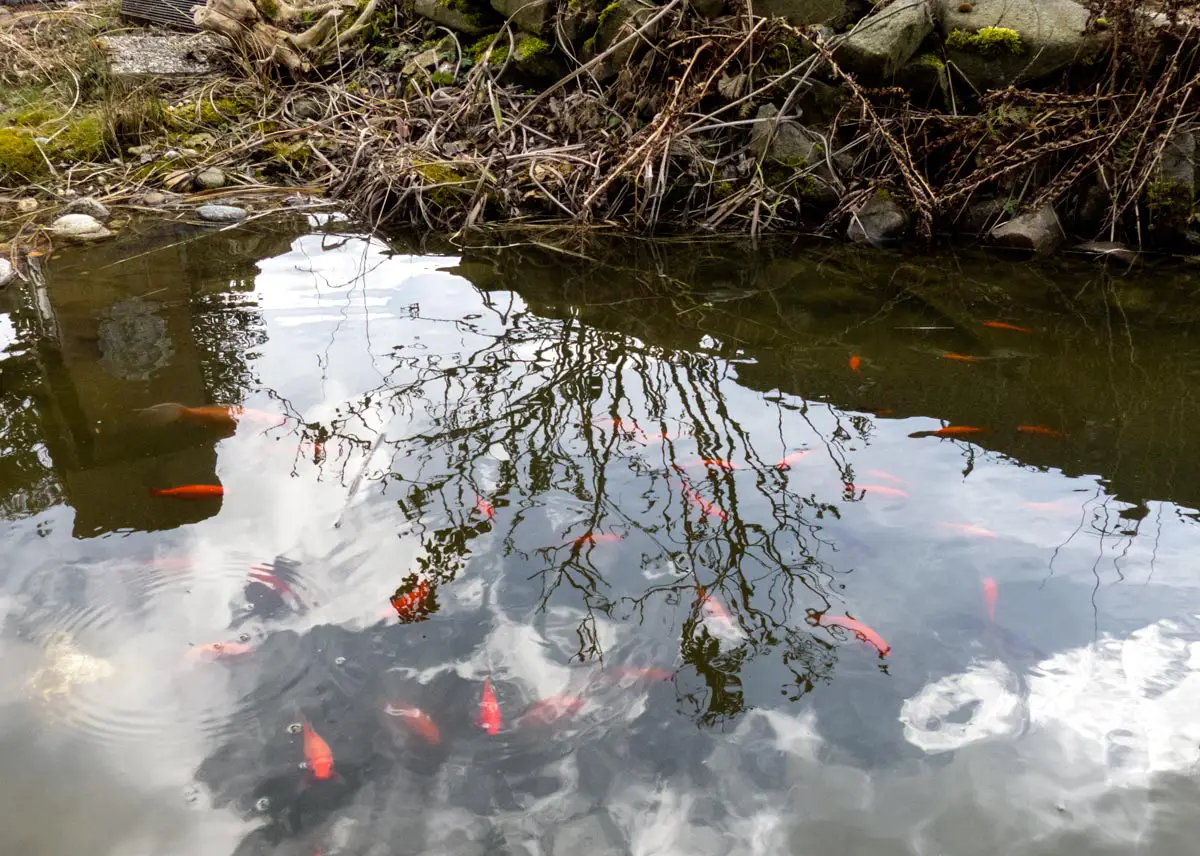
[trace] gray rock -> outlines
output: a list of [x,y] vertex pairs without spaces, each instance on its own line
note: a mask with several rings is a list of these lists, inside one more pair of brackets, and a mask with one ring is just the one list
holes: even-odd
[[100,222],[92,216],[85,214],[68,214],[60,217],[51,224],[50,231],[57,237],[85,241],[97,240],[109,237],[113,234]]
[[774,105],[766,104],[759,108],[751,133],[751,148],[757,155],[784,165],[795,167],[810,166],[824,162],[824,137],[789,119],[778,119],[778,110]]
[[838,58],[852,70],[876,76],[891,77],[912,58],[935,26],[929,0],[896,0],[862,19],[846,36],[836,50]]
[[1155,228],[1165,227],[1178,229],[1186,227],[1191,214],[1195,193],[1195,174],[1196,142],[1193,133],[1184,131],[1174,133],[1166,142],[1156,170],[1155,179],[1146,187],[1146,199]]
[[0,258],[0,287],[5,286],[15,278],[16,273],[10,261],[6,259]]
[[148,206],[158,206],[164,204],[167,200],[166,194],[156,191],[151,191],[143,195],[141,199],[141,204]]
[[536,35],[542,35],[548,31],[555,18],[556,4],[551,0],[490,0],[492,8],[511,21],[522,31]]
[[295,117],[300,120],[311,121],[321,118],[325,114],[325,109],[318,99],[302,97],[294,101],[292,105],[292,110]]
[[31,197],[25,197],[18,200],[16,204],[17,212],[25,214],[32,213],[38,209],[39,205],[38,201]]
[[608,817],[602,813],[588,815],[560,826],[553,832],[551,856],[617,856],[624,852],[619,831]]
[[225,223],[237,222],[247,217],[247,211],[240,207],[216,204],[207,204],[196,209],[196,214],[199,218],[210,222]]
[[111,215],[109,209],[103,204],[91,197],[82,197],[72,201],[64,207],[63,212],[69,214],[86,214],[103,223],[108,221]]
[[224,172],[218,168],[214,167],[210,167],[200,172],[194,179],[196,185],[203,189],[210,190],[219,189],[225,186],[227,182],[227,178]]
[[481,35],[495,29],[499,21],[493,10],[486,3],[469,0],[415,0],[414,11],[421,16],[454,30],[472,35]]
[[801,25],[818,24],[836,20],[843,15],[846,5],[845,0],[759,0],[753,4],[754,14],[764,17],[783,17],[792,25]]
[[1012,220],[993,227],[990,233],[991,240],[998,246],[1032,253],[1036,255],[1047,255],[1059,247],[1064,237],[1057,215],[1051,206],[1044,206],[1036,210],[1026,213]]
[[[618,0],[605,8],[599,17],[591,56],[599,55],[643,26],[660,10],[656,7],[639,0]],[[662,29],[663,23],[661,18],[653,27],[644,31],[644,38],[631,40],[598,65],[593,72],[597,80],[603,82],[613,79],[635,54],[646,49],[647,40],[653,41]]]
[[[1089,9],[1074,0],[973,0],[973,4],[964,4],[959,0],[935,0],[943,34],[948,38],[946,56],[979,89],[997,88],[1046,76],[1072,63],[1090,61],[1110,46],[1111,34],[1105,30],[1088,29]],[[984,27],[999,27],[1015,31],[1020,39],[1015,52],[1006,45],[987,40],[971,42],[971,37]],[[970,11],[959,11],[970,5]]]
[[979,236],[988,232],[1003,216],[1005,212],[1005,205],[1003,200],[993,198],[972,201],[958,218],[955,223],[956,230],[964,234]]
[[902,236],[908,227],[908,214],[899,204],[892,200],[873,195],[859,208],[852,214],[847,233],[848,238],[852,243],[880,246],[893,242]]

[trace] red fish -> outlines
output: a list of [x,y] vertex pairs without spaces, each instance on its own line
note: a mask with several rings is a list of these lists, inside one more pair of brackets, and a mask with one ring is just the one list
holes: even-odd
[[254,650],[252,646],[241,642],[215,642],[193,646],[187,650],[186,656],[190,659],[216,660],[240,656],[250,653]]
[[982,326],[994,329],[1023,333],[1028,334],[1033,334],[1032,330],[1007,323],[999,321],[985,321],[981,322]]
[[255,410],[249,410],[237,405],[222,405],[190,407],[177,403],[169,402],[150,407],[140,411],[141,415],[158,424],[164,424],[181,420],[227,429],[235,429],[240,421],[251,420],[263,422],[270,421],[280,425],[285,420],[278,415]]
[[274,568],[266,565],[251,565],[249,577],[254,580],[270,587],[282,596],[290,595],[296,597],[295,591],[282,579],[274,572]]
[[868,484],[846,485],[851,491],[864,491],[869,494],[874,493],[879,495],[897,497],[908,497],[907,493],[901,489],[880,485]]
[[995,539],[997,534],[985,528],[970,524],[943,522],[938,525],[947,528],[952,529],[971,536]]
[[599,533],[589,532],[570,542],[575,546],[583,546],[589,544],[595,544],[603,542],[613,542],[623,540],[624,535],[616,533]]
[[498,734],[502,726],[502,719],[501,710],[493,690],[489,677],[485,681],[479,712],[476,720],[477,724],[490,735]]
[[791,466],[811,451],[809,450],[800,450],[786,455],[780,462],[775,465],[775,468],[782,471],[790,470]]
[[915,432],[908,435],[911,438],[918,438],[932,436],[943,438],[953,438],[974,435],[984,433],[989,429],[980,427],[957,425],[953,425],[930,431]]
[[422,738],[430,745],[439,745],[441,741],[440,731],[436,723],[429,715],[419,708],[399,702],[392,701],[385,706],[384,711],[389,717],[394,717],[399,724]]
[[493,505],[487,500],[481,496],[476,496],[475,510],[482,514],[489,519],[494,519],[495,513]]
[[1015,428],[1018,432],[1033,435],[1058,438],[1061,438],[1066,436],[1063,432],[1039,425],[1019,425]]
[[429,582],[423,579],[417,581],[408,591],[402,593],[398,590],[389,600],[392,607],[401,620],[410,621],[423,617],[426,611],[427,601],[432,590]]
[[177,487],[164,489],[150,489],[150,495],[154,497],[166,497],[189,500],[195,500],[219,497],[224,496],[224,487],[217,485],[186,485]]
[[876,631],[865,624],[847,616],[835,616],[821,615],[818,622],[822,626],[837,626],[852,631],[859,640],[873,645],[878,652],[880,657],[887,657],[891,650],[890,646]]
[[994,622],[998,592],[997,584],[994,578],[984,578],[982,582],[984,597],[990,621]]
[[1073,509],[1063,504],[1062,500],[1056,500],[1049,502],[1023,501],[1021,505],[1032,510],[1039,511],[1052,511],[1061,514],[1071,514],[1079,511],[1079,508]]
[[861,356],[853,355],[849,359],[849,368],[854,372],[859,372],[862,364]]
[[968,363],[978,363],[979,359],[973,356],[960,354],[952,352],[947,352],[940,355],[944,359]]
[[727,519],[727,514],[713,503],[706,501],[700,494],[693,490],[685,489],[685,495],[687,499],[699,508],[705,517],[715,517],[723,521]]
[[725,470],[733,470],[738,468],[737,464],[733,462],[721,459],[716,459],[702,458],[680,465],[684,468],[689,468],[701,466],[709,466]]
[[334,757],[331,749],[324,739],[314,730],[308,720],[301,714],[301,721],[303,732],[303,749],[307,768],[316,780],[328,780],[333,778],[337,775],[334,768]]
[[550,725],[562,719],[574,716],[583,708],[585,701],[582,697],[567,695],[557,695],[538,700],[532,704],[518,719],[516,723],[518,727],[533,725]]

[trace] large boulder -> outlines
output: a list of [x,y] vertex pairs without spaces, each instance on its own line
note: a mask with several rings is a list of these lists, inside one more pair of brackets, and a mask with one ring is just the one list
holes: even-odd
[[979,89],[997,88],[1046,76],[1077,62],[1091,62],[1109,46],[1111,33],[1089,24],[1089,9],[1074,0],[934,0],[938,4],[937,17],[946,40],[946,57]]
[[997,246],[1041,256],[1050,254],[1062,243],[1064,236],[1059,220],[1053,208],[1047,205],[1021,215],[1016,218],[996,226],[990,232],[991,239]]
[[548,32],[554,20],[556,8],[555,0],[490,0],[492,8],[511,21],[522,31],[536,35],[541,35]]
[[789,23],[796,26],[823,23],[837,20],[843,15],[846,5],[845,0],[757,0],[753,5],[753,10],[756,15],[767,17],[781,17],[787,19]]
[[470,0],[415,0],[413,9],[417,14],[451,29],[471,35],[478,35],[494,31],[499,23],[499,17],[491,7],[481,0],[474,2]]
[[935,22],[929,0],[898,0],[880,7],[859,22],[842,40],[836,51],[839,61],[851,70],[879,77],[891,77],[916,53],[925,39],[933,30]]

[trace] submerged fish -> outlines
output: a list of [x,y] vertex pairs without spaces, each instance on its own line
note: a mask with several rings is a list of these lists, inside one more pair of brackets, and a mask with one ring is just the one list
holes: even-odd
[[585,701],[582,697],[571,695],[557,695],[541,699],[532,703],[516,721],[516,727],[526,727],[532,725],[546,726],[575,715],[584,707]]
[[189,660],[217,660],[241,656],[251,653],[254,649],[248,644],[238,641],[232,642],[215,642],[191,646],[185,655]]
[[952,529],[962,533],[976,537],[989,538],[993,539],[997,538],[997,534],[990,530],[972,524],[968,524],[951,522],[942,522],[938,524],[945,528]]
[[719,459],[701,458],[682,464],[682,468],[690,468],[702,466],[714,467],[725,470],[733,470],[738,468],[737,464],[727,460]]
[[693,490],[685,488],[685,496],[690,502],[698,507],[705,517],[715,517],[723,521],[727,519],[727,513],[712,503],[707,501],[697,492]]
[[1004,322],[1000,321],[985,321],[981,322],[982,326],[994,329],[1003,330],[1028,334],[1033,334],[1032,330]]
[[397,616],[404,621],[413,621],[424,617],[428,612],[428,601],[433,588],[428,581],[420,579],[407,590],[403,592],[399,589],[390,597],[389,601]]
[[614,542],[622,540],[626,536],[616,533],[599,533],[589,532],[571,541],[572,545],[581,547],[588,544],[594,545],[598,543],[607,542]]
[[960,354],[952,352],[946,352],[941,354],[941,358],[949,360],[970,363],[976,363],[980,362],[979,358],[973,356]]
[[1021,433],[1048,437],[1061,438],[1066,436],[1063,432],[1043,426],[1037,425],[1017,425],[1016,430]]
[[906,483],[904,480],[885,471],[879,470],[869,470],[867,474],[893,483],[902,485]]
[[283,417],[261,411],[249,410],[237,405],[222,405],[191,407],[173,402],[168,402],[140,410],[140,415],[156,424],[166,424],[180,420],[205,425],[227,429],[235,429],[240,421],[270,421],[280,425],[285,421]]
[[983,579],[982,583],[984,598],[988,614],[989,620],[994,622],[995,618],[996,605],[998,596],[998,588],[995,579],[988,577]]
[[494,519],[495,513],[493,505],[487,500],[481,496],[477,495],[476,497],[475,510],[483,515],[488,519]]
[[849,359],[849,368],[854,372],[859,372],[862,364],[862,358],[856,355],[852,355]]
[[958,425],[953,425],[930,431],[924,431],[914,432],[908,435],[911,438],[920,438],[932,436],[942,438],[954,438],[974,435],[987,432],[988,429],[979,427]]
[[409,731],[419,736],[431,745],[439,745],[441,741],[440,731],[436,723],[426,712],[414,706],[391,700],[384,708],[384,713],[391,717]]
[[301,722],[303,733],[303,748],[306,765],[313,778],[319,780],[327,780],[335,778],[337,774],[334,767],[334,757],[331,749],[327,742],[313,729],[307,718],[301,714]]
[[[43,654],[42,664],[28,676],[24,686],[28,693],[44,702],[48,702],[72,692],[77,686],[94,683],[116,675],[116,670],[110,662],[87,653],[80,649],[71,635],[61,631],[53,634],[47,642]],[[56,706],[50,706],[49,710],[54,710]]]
[[797,462],[812,450],[798,450],[787,455],[779,462],[775,466],[776,469],[783,471],[789,470],[793,464]]
[[502,726],[502,718],[501,711],[488,676],[485,680],[479,711],[475,722],[490,735],[498,734]]
[[875,647],[881,658],[887,657],[891,649],[889,644],[874,629],[863,623],[847,616],[837,616],[821,615],[818,619],[819,626],[837,626],[852,631],[859,640],[870,644]]
[[903,498],[909,496],[906,492],[900,489],[881,485],[869,484],[850,484],[846,487],[851,491],[855,492],[862,491],[866,494],[872,493],[884,496],[899,497]]
[[188,500],[196,500],[220,497],[224,495],[224,488],[219,485],[185,485],[177,487],[162,489],[154,488],[150,489],[150,495],[154,497],[164,497]]

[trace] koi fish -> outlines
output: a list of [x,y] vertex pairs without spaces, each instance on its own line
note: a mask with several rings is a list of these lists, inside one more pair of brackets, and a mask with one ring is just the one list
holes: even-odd
[[994,539],[998,537],[993,531],[971,524],[945,522],[938,524],[945,528],[952,529],[971,536]]
[[994,578],[988,577],[983,579],[982,583],[985,602],[988,612],[989,620],[994,622],[998,591],[997,584]]
[[900,489],[881,485],[869,484],[851,484],[846,487],[853,492],[862,491],[869,493],[873,493],[884,496],[899,497],[908,497],[907,493]]
[[307,767],[315,780],[328,780],[333,778],[337,775],[334,768],[334,757],[331,749],[327,742],[313,729],[307,718],[301,715],[301,721],[303,732],[303,749]]
[[485,678],[485,682],[478,715],[475,722],[490,735],[498,734],[502,726],[502,718],[501,711],[489,678]]
[[870,411],[867,411],[878,417],[889,417],[895,415],[894,409],[888,408],[882,408]]
[[440,731],[435,721],[426,713],[417,707],[393,701],[388,703],[384,709],[384,713],[391,717],[395,718],[397,722],[411,732],[416,734],[425,740],[429,745],[439,745],[441,741]]
[[1003,330],[1028,334],[1033,334],[1032,330],[1000,321],[985,321],[980,323],[982,326],[994,329]]
[[889,644],[873,629],[865,624],[847,616],[830,616],[824,615],[819,617],[818,624],[822,626],[838,626],[853,632],[858,639],[875,647],[881,658],[887,657],[891,649]]
[[307,455],[311,450],[311,458],[315,465],[322,463],[326,460],[326,453],[324,444],[319,441],[301,441],[297,448],[298,454]]
[[859,372],[862,364],[861,356],[853,355],[849,359],[849,368],[854,372]]
[[787,455],[778,463],[775,466],[776,469],[783,471],[790,470],[791,466],[807,454],[812,450],[798,450]]
[[1063,432],[1039,425],[1017,425],[1016,430],[1021,433],[1048,437],[1061,438],[1066,436]]
[[977,357],[950,352],[941,353],[941,358],[956,361],[968,363],[977,363],[980,361]]
[[932,436],[942,438],[953,438],[985,433],[988,429],[979,427],[958,425],[960,426],[948,426],[932,431],[921,431],[912,433],[908,435],[911,438],[920,438]]
[[1049,502],[1025,501],[1021,502],[1021,505],[1032,510],[1049,512],[1052,511],[1061,514],[1070,514],[1079,510],[1073,509],[1064,505],[1061,500],[1056,500]]
[[599,533],[589,532],[571,541],[572,545],[577,547],[581,547],[588,544],[594,545],[603,542],[613,542],[623,540],[624,535],[616,533]]
[[706,593],[704,586],[698,586],[697,590],[700,607],[707,621],[711,621],[710,630],[715,636],[730,640],[742,639],[744,634],[725,607],[716,599]]
[[280,424],[285,421],[283,417],[261,411],[247,409],[237,405],[222,405],[190,407],[172,401],[140,410],[140,415],[152,422],[160,425],[182,420],[199,424],[228,429],[235,429],[241,420],[270,421]]
[[251,653],[254,649],[250,645],[240,642],[213,642],[208,644],[195,645],[189,648],[185,656],[191,660],[201,659],[206,660],[216,660],[240,656]]
[[282,596],[289,595],[293,597],[297,597],[295,592],[288,583],[275,573],[275,568],[267,565],[251,565],[249,577],[254,580],[268,586]]
[[689,468],[701,466],[710,466],[725,470],[733,470],[738,468],[737,464],[733,462],[721,459],[716,459],[702,458],[682,464],[682,468]]
[[219,497],[224,496],[224,487],[217,485],[186,485],[177,487],[162,489],[150,488],[150,495],[154,497],[165,497],[189,500],[195,500]]
[[409,591],[402,593],[398,590],[389,600],[398,617],[404,621],[413,621],[423,617],[427,612],[427,601],[431,592],[431,586],[427,580],[419,580]]
[[553,724],[558,721],[575,715],[583,708],[585,701],[582,697],[569,695],[557,695],[538,700],[529,706],[516,722],[517,728],[532,725],[544,726]]
[[482,497],[477,495],[476,497],[475,510],[482,514],[488,519],[494,519],[495,513],[493,505],[487,500]]
[[869,475],[886,480],[895,484],[905,484],[904,480],[885,471],[879,470],[871,470],[867,472]]
[[727,514],[713,503],[706,501],[700,494],[693,490],[685,489],[685,495],[687,499],[699,508],[705,517],[715,517],[723,521],[727,519]]

